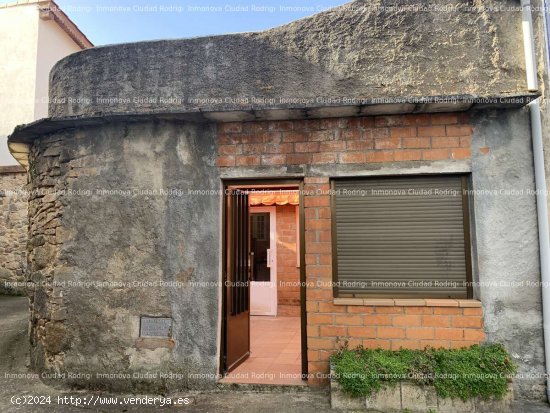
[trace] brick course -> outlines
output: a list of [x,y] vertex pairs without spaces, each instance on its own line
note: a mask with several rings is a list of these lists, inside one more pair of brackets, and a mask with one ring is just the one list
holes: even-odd
[[233,123],[222,123],[219,127],[219,141],[217,165],[221,167],[294,164],[363,163],[451,160],[467,159],[471,156],[470,139],[473,127],[469,124],[468,116],[463,114],[434,114],[432,115],[415,115],[309,120]]

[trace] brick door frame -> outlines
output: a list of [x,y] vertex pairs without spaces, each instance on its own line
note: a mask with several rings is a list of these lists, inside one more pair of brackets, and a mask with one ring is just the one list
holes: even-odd
[[[234,188],[246,189],[259,188],[281,188],[286,187],[299,190],[299,237],[298,235],[299,244],[297,247],[300,260],[300,305],[301,357],[302,377],[305,381],[308,376],[308,354],[307,331],[306,290],[305,229],[304,186],[304,177],[294,177],[290,178],[280,177],[259,177],[246,179],[238,178],[222,178],[223,197],[225,198],[229,187]],[[225,319],[226,299],[223,288],[223,267],[226,261],[226,250],[224,242],[222,248],[222,267],[220,274],[222,285],[222,313],[220,351],[220,373],[224,374],[224,361],[226,333],[225,328]],[[225,240],[226,228],[226,219],[225,202],[221,202],[222,229],[221,238]]]

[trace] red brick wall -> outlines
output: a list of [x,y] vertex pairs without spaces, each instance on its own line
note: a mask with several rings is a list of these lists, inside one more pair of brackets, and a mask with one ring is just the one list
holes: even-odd
[[[453,348],[478,344],[484,340],[482,309],[479,307],[480,303],[467,300],[368,300],[369,305],[357,305],[357,299],[338,299],[339,305],[335,305],[332,287],[332,272],[330,195],[312,195],[329,189],[329,179],[324,177],[305,177],[305,200],[306,278],[307,282],[306,299],[309,373],[313,375],[310,383],[324,383],[329,369],[328,362],[330,354],[346,343],[351,347],[362,345],[367,348],[381,348],[395,350],[402,348],[419,349],[427,346]],[[373,305],[377,301],[379,305]]]
[[[449,348],[465,346],[484,341],[483,317],[479,302],[464,300],[404,300],[360,301],[334,300],[332,285],[331,213],[330,209],[329,178],[306,176],[304,180],[305,236],[307,290],[306,294],[308,353],[310,383],[326,383],[329,369],[328,362],[330,354],[347,341],[350,346],[380,347],[388,349],[435,347]],[[220,124],[218,167],[231,167],[261,165],[309,164],[426,162],[442,160],[460,160],[470,158],[472,128],[465,114],[435,114],[270,122],[228,123]]]
[[299,316],[300,296],[300,271],[297,265],[296,241],[297,239],[296,214],[296,206],[292,205],[276,206],[277,228],[277,259],[278,295],[278,315],[294,315]]
[[472,127],[468,122],[467,114],[435,114],[433,115],[418,115],[348,118],[339,118],[316,120],[282,121],[235,123],[224,123],[219,125],[219,155],[216,164],[221,167],[269,165],[354,163],[371,163],[413,161],[428,161],[469,158],[471,154],[470,148]]

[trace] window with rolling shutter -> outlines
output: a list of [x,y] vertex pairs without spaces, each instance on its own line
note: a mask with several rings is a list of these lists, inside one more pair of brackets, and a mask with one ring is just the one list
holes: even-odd
[[467,192],[468,178],[464,175],[424,175],[347,179],[336,179],[332,180],[333,266],[336,297],[348,297],[361,296],[385,298],[471,298],[471,269],[468,204]]

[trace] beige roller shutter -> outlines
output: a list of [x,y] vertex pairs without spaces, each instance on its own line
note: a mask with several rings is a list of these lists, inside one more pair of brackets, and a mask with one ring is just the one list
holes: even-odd
[[463,191],[468,182],[466,176],[448,175],[419,176],[348,179],[333,180],[333,216],[334,268],[337,294],[341,297],[356,296],[403,298],[468,298],[467,282],[470,278],[469,234],[465,230],[468,218],[467,199]]

